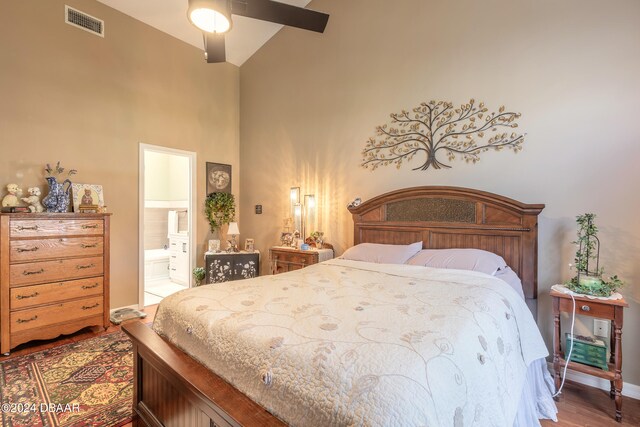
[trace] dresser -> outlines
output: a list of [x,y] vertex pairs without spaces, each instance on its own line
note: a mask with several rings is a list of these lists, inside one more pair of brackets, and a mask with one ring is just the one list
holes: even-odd
[[206,284],[210,284],[250,278],[259,276],[259,258],[260,254],[257,250],[253,252],[241,251],[228,253],[224,252],[215,253],[209,252],[205,253]]
[[275,246],[270,249],[270,257],[272,274],[278,274],[303,268],[307,266],[332,259],[334,255],[333,249],[319,249],[301,250],[294,248],[283,246]]
[[17,345],[36,339],[51,339],[63,334],[70,334],[88,326],[109,327],[109,214],[43,213],[20,213],[16,214],[0,214],[0,352],[6,354]]

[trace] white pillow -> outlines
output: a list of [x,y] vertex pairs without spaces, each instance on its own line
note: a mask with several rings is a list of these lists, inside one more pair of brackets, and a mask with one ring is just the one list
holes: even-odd
[[517,275],[511,268],[507,266],[507,267],[501,270],[495,274],[495,277],[499,278],[504,281],[508,284],[524,299],[525,299],[521,280]]
[[370,262],[375,263],[400,264],[404,264],[412,257],[422,249],[422,241],[407,245],[380,244],[368,243],[359,244],[348,249],[344,252],[340,258],[349,260]]
[[490,275],[494,275],[499,271],[507,267],[507,265],[503,258],[491,252],[477,249],[426,249],[419,252],[406,262],[410,265],[417,265],[438,268],[468,270],[483,272]]

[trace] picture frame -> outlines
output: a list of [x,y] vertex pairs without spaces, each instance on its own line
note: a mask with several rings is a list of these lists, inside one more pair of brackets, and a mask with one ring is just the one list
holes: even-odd
[[232,187],[232,165],[208,162],[206,164],[206,192],[207,196],[214,192],[231,193]]
[[289,232],[283,232],[282,231],[280,240],[281,242],[281,246],[292,246],[293,240],[294,238],[293,233]]
[[104,197],[102,185],[94,184],[90,184],[72,183],[73,211],[76,212],[102,212],[104,208]]
[[247,238],[245,241],[245,251],[248,252],[254,252],[255,250],[254,243],[254,239],[252,238]]

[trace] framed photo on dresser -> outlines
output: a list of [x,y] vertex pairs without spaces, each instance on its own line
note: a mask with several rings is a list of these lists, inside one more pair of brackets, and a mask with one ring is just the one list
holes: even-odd
[[102,185],[92,184],[84,184],[72,183],[73,209],[74,212],[79,213],[83,210],[86,212],[99,212],[104,206],[104,197]]

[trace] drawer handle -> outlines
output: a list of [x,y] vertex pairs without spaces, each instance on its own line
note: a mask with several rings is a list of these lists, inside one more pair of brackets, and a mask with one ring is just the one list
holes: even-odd
[[19,324],[27,323],[38,319],[38,317],[39,316],[35,315],[34,316],[28,319],[17,319],[16,323],[17,322]]
[[99,306],[99,303],[96,303],[90,306],[84,306],[83,304],[82,308],[81,306],[82,310],[87,310],[95,308]]
[[582,310],[587,312],[590,311],[590,307],[587,305],[583,305],[581,308]]
[[43,269],[39,269],[41,270],[32,271],[28,271],[24,270],[22,274],[26,276],[33,275],[41,274],[44,273],[45,270]]
[[92,268],[95,267],[95,264],[91,263],[92,264],[84,265],[77,265],[76,268],[77,269],[79,270]]
[[38,246],[27,249],[23,248],[17,248],[17,252],[21,253],[26,252],[34,252],[40,249],[39,248]]
[[94,248],[98,246],[98,244],[96,243],[92,244],[81,244],[81,247],[84,248]]
[[98,225],[96,224],[89,225],[85,224],[80,227],[83,229],[97,229],[98,227]]
[[100,284],[96,283],[92,285],[82,285],[82,287],[81,288],[85,290],[90,289],[92,289],[98,287],[99,285]]
[[39,292],[34,292],[33,294],[27,295],[18,295],[17,294],[16,299],[20,300],[25,299],[36,297],[39,295]]
[[35,226],[17,226],[17,230],[20,231],[28,230],[37,231],[38,229],[38,225],[33,225]]

